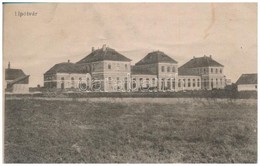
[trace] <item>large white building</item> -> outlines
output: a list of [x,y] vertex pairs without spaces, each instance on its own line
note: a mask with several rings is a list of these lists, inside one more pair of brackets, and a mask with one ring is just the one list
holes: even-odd
[[67,62],[56,64],[44,74],[44,86],[47,88],[72,89],[86,89],[92,91],[104,91],[108,92],[121,91],[137,91],[148,90],[165,91],[198,90],[203,89],[210,90],[215,88],[218,89],[224,89],[226,82],[223,70],[224,66],[217,62],[210,56],[206,56],[195,58],[195,57],[180,67],[178,67],[178,62],[168,55],[161,51],[154,51],[149,53],[142,59],[131,67],[131,59],[130,59],[111,48],[104,46],[100,49],[95,50],[93,47],[91,53],[76,63]]

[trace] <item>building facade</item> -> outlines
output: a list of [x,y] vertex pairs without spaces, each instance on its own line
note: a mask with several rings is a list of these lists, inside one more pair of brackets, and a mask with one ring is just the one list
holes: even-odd
[[24,70],[19,69],[15,69],[11,68],[10,62],[8,63],[8,67],[9,68],[5,69],[5,78],[4,87],[6,91],[14,93],[29,93],[29,85],[28,87],[29,81],[29,75],[27,75],[22,71]]
[[[195,77],[191,79],[196,80],[200,79],[201,83],[198,85],[200,85],[200,89],[210,90],[215,89],[223,89],[226,85],[226,79],[223,71],[224,67],[224,66],[213,59],[211,55],[210,56],[196,57],[195,57],[183,65],[179,68],[179,77],[193,76]],[[189,80],[185,79],[186,83],[188,81],[189,83]]]
[[91,53],[76,63],[62,63],[54,65],[53,67],[44,74],[44,86],[48,88],[58,88],[62,89],[73,88],[77,88],[82,90],[93,91],[115,92],[120,91],[141,91],[145,90],[154,91],[174,91],[197,90],[206,89],[204,90],[218,89],[222,89],[226,86],[225,77],[223,73],[224,66],[214,60],[211,56],[207,56],[196,58],[195,57],[180,67],[178,69],[178,62],[162,51],[154,51],[149,53],[142,59],[131,67],[131,59],[130,59],[111,48],[104,46],[100,49],[92,49]]
[[237,90],[240,91],[257,91],[257,74],[242,74],[239,78],[236,83],[237,87]]

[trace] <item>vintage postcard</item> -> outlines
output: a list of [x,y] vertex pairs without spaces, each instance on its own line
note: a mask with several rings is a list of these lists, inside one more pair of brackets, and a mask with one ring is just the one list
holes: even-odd
[[3,143],[5,163],[257,163],[257,3],[3,3],[3,48],[4,138]]

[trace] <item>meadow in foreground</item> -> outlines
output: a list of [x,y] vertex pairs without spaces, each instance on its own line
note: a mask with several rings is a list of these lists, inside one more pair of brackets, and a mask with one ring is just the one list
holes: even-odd
[[257,104],[253,104],[222,102],[211,102],[198,101],[188,104],[181,100],[177,103],[173,104],[164,104],[152,103],[148,104],[134,103],[93,102],[87,101],[83,102],[73,101],[53,101],[31,100],[23,99],[25,100],[6,100],[5,105],[4,157],[5,163],[117,163],[203,163],[207,162],[212,163],[255,163],[257,159]]

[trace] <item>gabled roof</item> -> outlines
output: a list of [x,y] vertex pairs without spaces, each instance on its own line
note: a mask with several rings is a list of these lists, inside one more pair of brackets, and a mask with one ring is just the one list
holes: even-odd
[[223,67],[223,65],[214,60],[212,57],[204,56],[205,57],[201,57],[195,58],[195,57],[180,67],[181,68],[190,68],[205,67]]
[[147,69],[141,69],[135,66],[131,66],[131,74],[134,75],[155,75],[157,74]]
[[157,51],[153,51],[155,52],[148,53],[143,59],[136,63],[136,65],[151,64],[163,62],[164,63],[177,63],[175,64],[179,63],[173,59],[169,56],[164,53],[165,52]]
[[257,84],[257,74],[242,74],[239,78],[236,83],[237,85],[246,84]]
[[85,73],[83,69],[78,65],[73,63],[67,62],[63,62],[65,63],[60,63],[55,65],[46,72],[45,73],[45,74],[49,74],[64,73]]
[[21,76],[12,81],[8,83],[8,86],[11,86],[17,83],[18,83],[23,80],[29,78],[30,75],[24,75],[26,76]]
[[103,48],[95,50],[88,55],[84,58],[77,62],[77,64],[93,62],[100,61],[108,60],[113,61],[126,61],[128,62],[132,60],[119,53],[113,49],[112,48],[106,47],[107,48]]
[[5,80],[14,80],[20,77],[25,76],[26,76],[24,72],[20,69],[16,69],[9,68],[5,69]]

